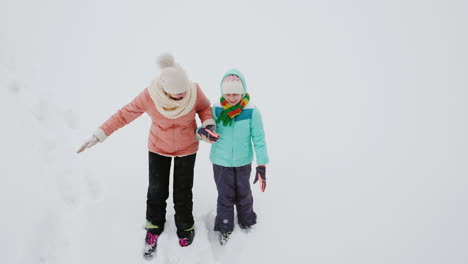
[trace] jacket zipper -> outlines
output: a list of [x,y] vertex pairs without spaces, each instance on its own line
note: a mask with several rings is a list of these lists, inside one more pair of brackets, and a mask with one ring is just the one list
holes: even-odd
[[233,125],[232,123],[233,129],[232,139],[231,142],[233,143],[232,146],[231,162],[231,166],[234,167],[234,158],[235,160],[234,153],[234,148],[236,144],[235,140],[235,136],[233,135],[237,134],[235,132],[236,128],[235,126],[236,124],[233,119]]
[[177,153],[177,148],[178,150],[176,139],[176,132],[175,121],[173,118],[172,123],[173,121],[173,140],[175,148],[174,156],[175,155],[176,157]]

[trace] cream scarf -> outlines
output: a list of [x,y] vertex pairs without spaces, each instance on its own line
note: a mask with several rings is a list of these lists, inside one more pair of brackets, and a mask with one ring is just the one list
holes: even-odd
[[179,100],[174,100],[167,94],[165,92],[160,84],[159,79],[155,79],[148,88],[148,92],[156,107],[159,112],[166,117],[170,119],[176,119],[189,113],[193,108],[196,102],[197,98],[197,89],[196,84],[192,82],[188,90],[186,95],[183,99]]

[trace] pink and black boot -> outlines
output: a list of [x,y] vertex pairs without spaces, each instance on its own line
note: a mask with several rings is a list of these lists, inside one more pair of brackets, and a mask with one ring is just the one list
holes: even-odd
[[179,237],[179,245],[182,247],[186,247],[192,244],[195,235],[195,231],[194,227],[193,227],[183,231],[178,232],[180,231],[177,232]]
[[154,234],[149,231],[147,231],[146,235],[144,251],[144,257],[147,258],[152,258],[156,250],[157,244],[158,239],[160,235]]

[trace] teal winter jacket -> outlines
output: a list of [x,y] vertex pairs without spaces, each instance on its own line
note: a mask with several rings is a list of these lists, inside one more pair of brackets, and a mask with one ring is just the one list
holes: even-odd
[[[224,126],[221,122],[217,123],[217,132],[220,136],[219,140],[211,146],[210,160],[214,164],[226,167],[240,167],[252,163],[255,149],[256,160],[258,165],[266,165],[269,161],[262,119],[259,109],[249,102],[244,108],[240,115],[234,117],[232,125]],[[218,103],[213,106],[213,116],[215,121],[223,110],[222,105]],[[230,74],[234,74],[240,77],[244,85],[244,95],[246,91],[245,79],[239,71],[235,70],[230,70],[223,78]]]

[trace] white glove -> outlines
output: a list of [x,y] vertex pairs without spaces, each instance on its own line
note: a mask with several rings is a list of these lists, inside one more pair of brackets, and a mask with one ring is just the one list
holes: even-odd
[[77,153],[79,153],[83,152],[86,148],[90,148],[99,142],[98,138],[94,135],[92,137],[87,140],[86,141],[80,148],[80,149],[77,150]]

